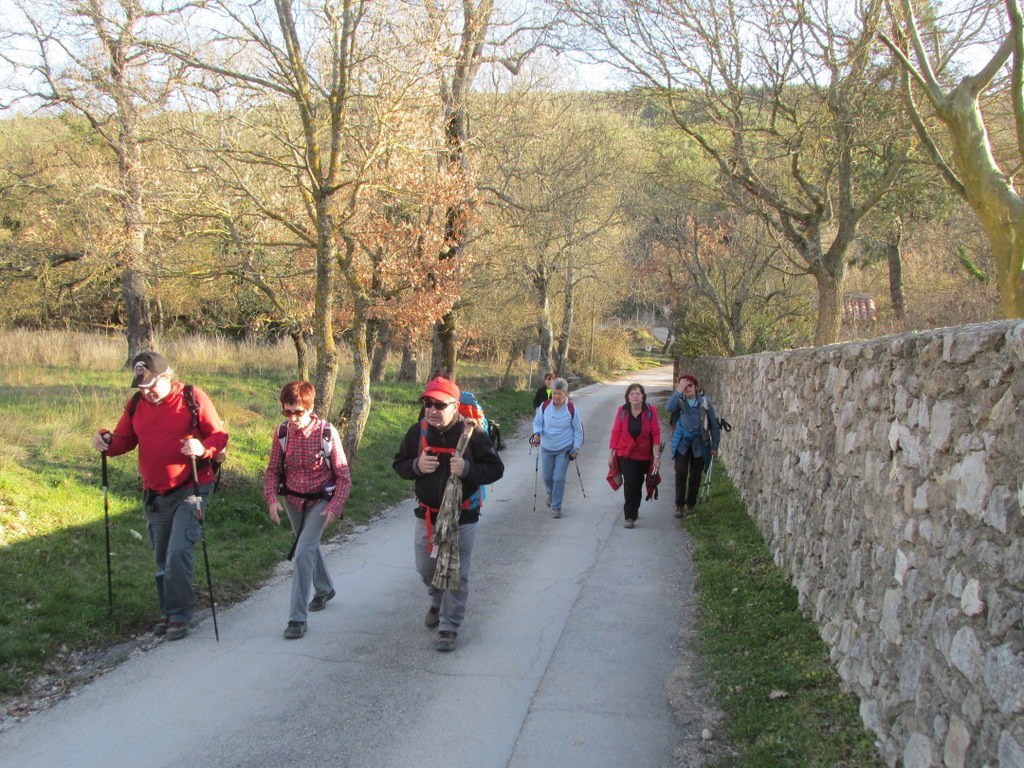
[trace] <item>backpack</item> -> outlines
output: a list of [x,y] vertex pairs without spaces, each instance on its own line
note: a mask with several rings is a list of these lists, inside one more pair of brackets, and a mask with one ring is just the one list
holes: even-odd
[[[313,494],[305,494],[294,492],[287,488],[286,481],[286,465],[289,421],[284,421],[277,427],[277,439],[282,451],[282,462],[278,488],[278,494],[285,494],[302,498],[319,499],[324,498],[329,499],[333,497],[336,487],[335,482],[330,482],[318,492]],[[333,452],[333,442],[332,438],[333,430],[331,423],[321,419],[321,453],[327,461]]]
[[[194,386],[186,383],[183,388],[182,393],[191,416],[191,424],[190,429],[193,434],[203,435],[199,420],[199,408],[195,395]],[[197,460],[197,465],[201,466],[212,463],[213,470],[215,475],[215,489],[219,484],[221,467],[226,458],[226,452],[223,451],[213,458],[202,458]],[[130,419],[133,418],[142,396],[141,391],[136,391],[128,403],[127,410]]]
[[[571,399],[567,399],[566,403],[570,414],[570,420],[574,419],[576,414],[575,407]],[[542,415],[543,416],[545,409],[553,402],[550,398],[544,401],[540,406]],[[581,433],[583,433],[583,429],[582,420],[581,421]]]
[[[570,419],[575,417],[575,408],[573,403],[571,400],[567,400],[567,403],[570,415]],[[552,401],[550,398],[542,403],[540,407],[541,407],[542,414],[551,403]]]
[[500,424],[490,420],[486,417],[479,402],[473,393],[468,391],[462,391],[458,405],[458,413],[464,417],[473,420],[479,424],[488,435],[496,451],[500,451],[503,447],[500,434]]
[[[708,399],[703,390],[698,390],[698,405],[703,411],[704,419],[706,420],[708,405]],[[674,411],[670,412],[669,425],[674,428],[676,426],[682,410],[681,404],[680,408]],[[723,418],[718,418],[717,424],[722,432],[730,432],[732,428],[731,424]]]

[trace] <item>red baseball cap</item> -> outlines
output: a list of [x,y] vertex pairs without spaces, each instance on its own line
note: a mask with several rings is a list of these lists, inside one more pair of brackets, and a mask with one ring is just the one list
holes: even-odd
[[442,377],[434,377],[427,385],[420,399],[431,397],[440,402],[458,402],[461,394],[460,390],[456,384],[452,380]]

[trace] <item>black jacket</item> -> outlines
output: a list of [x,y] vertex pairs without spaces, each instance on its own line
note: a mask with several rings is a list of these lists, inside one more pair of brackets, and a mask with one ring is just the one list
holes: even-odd
[[533,400],[533,405],[534,411],[544,402],[550,398],[550,390],[546,384],[542,384],[535,393]]
[[[438,454],[439,465],[436,471],[428,475],[420,475],[414,465],[421,451],[421,423],[417,422],[407,432],[393,462],[393,468],[400,477],[415,481],[415,494],[420,503],[415,511],[416,517],[423,518],[425,513],[422,505],[438,509],[442,502],[445,485],[450,474],[450,453]],[[469,470],[462,479],[464,501],[471,498],[481,486],[495,482],[503,476],[504,465],[485,431],[478,426],[474,429],[464,455]],[[427,424],[426,433],[427,446],[455,449],[463,430],[463,418],[458,415],[443,432]],[[469,508],[460,513],[459,525],[477,522],[480,514],[479,500],[474,500]]]

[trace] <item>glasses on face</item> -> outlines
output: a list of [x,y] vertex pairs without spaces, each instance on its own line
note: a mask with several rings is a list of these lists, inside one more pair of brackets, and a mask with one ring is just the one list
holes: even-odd
[[683,385],[684,389],[688,389],[696,387],[695,386],[692,382],[688,381],[686,381]]
[[422,402],[424,409],[433,409],[441,411],[445,410],[451,403],[441,402],[430,399],[424,399]]
[[301,408],[299,409],[295,409],[283,408],[282,413],[287,417],[295,416],[300,417],[306,413],[308,409]]

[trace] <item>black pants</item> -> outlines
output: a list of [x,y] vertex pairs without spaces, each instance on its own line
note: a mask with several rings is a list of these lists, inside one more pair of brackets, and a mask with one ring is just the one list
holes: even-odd
[[624,511],[625,520],[636,520],[644,491],[645,477],[650,467],[651,462],[646,460],[634,460],[618,456],[618,463],[619,469],[623,477]]
[[685,455],[676,454],[674,458],[675,476],[675,503],[677,508],[687,507],[691,508],[695,507],[705,465],[704,458],[693,456],[692,449],[688,448]]

